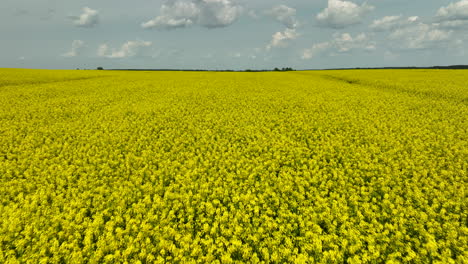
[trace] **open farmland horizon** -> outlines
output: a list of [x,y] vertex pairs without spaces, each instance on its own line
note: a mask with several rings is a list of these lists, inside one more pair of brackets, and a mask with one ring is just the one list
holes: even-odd
[[446,65],[424,66],[385,66],[363,67],[351,67],[345,68],[341,67],[331,68],[304,68],[296,69],[289,67],[277,67],[270,69],[229,69],[213,68],[209,69],[189,68],[118,68],[114,68],[112,67],[106,68],[99,66],[95,68],[62,68],[64,69],[30,68],[26,67],[22,68],[2,68],[5,69],[12,69],[35,70],[95,70],[122,71],[166,71],[185,72],[183,71],[192,72],[264,72],[279,71],[283,72],[292,71],[305,71],[348,70],[412,70],[435,69],[457,70],[468,69],[468,65],[461,64],[457,65]]
[[0,263],[466,263],[468,259],[468,199],[466,195],[468,163],[468,73],[464,70],[438,70],[434,69],[301,71],[244,73],[237,72],[103,71],[0,69]]

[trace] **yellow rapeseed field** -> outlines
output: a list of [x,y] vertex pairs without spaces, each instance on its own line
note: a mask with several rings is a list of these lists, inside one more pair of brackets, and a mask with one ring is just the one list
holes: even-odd
[[0,263],[468,263],[468,200],[466,192],[468,180],[468,72],[461,70],[371,70],[244,73],[194,72],[56,71],[0,69]]

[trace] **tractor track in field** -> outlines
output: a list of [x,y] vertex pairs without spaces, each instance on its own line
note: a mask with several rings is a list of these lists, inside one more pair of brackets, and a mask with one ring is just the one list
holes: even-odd
[[11,86],[22,86],[37,85],[50,84],[55,83],[70,82],[87,80],[98,79],[112,77],[110,76],[96,76],[94,77],[88,77],[74,78],[61,80],[45,81],[32,82],[12,83],[0,83],[0,88]]
[[460,98],[455,96],[445,95],[440,93],[423,91],[417,91],[409,89],[396,85],[380,82],[369,82],[364,80],[356,79],[352,79],[338,76],[330,75],[321,75],[322,78],[325,79],[348,83],[348,84],[352,85],[357,85],[375,89],[385,90],[386,91],[391,91],[399,93],[405,93],[409,95],[427,98],[449,101],[453,103],[468,105],[468,98]]

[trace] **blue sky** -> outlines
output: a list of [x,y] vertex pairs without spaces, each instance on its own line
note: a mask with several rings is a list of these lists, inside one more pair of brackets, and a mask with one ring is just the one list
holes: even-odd
[[291,0],[287,1],[267,0],[147,0],[125,1],[121,0],[77,1],[49,0],[3,0],[0,12],[0,67],[67,69],[103,67],[107,68],[268,69],[275,67],[292,67],[296,69],[347,67],[417,66],[468,64],[468,0],[366,0]]

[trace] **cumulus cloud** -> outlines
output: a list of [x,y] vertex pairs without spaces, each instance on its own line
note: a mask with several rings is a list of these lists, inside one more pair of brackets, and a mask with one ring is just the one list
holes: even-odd
[[140,25],[145,29],[158,28],[171,29],[187,27],[195,24],[208,28],[212,28],[225,27],[230,25],[238,19],[242,12],[243,8],[233,0],[168,0],[161,6],[160,15],[151,20],[145,22]]
[[199,10],[196,4],[192,2],[175,1],[171,1],[162,5],[161,10],[161,15],[157,17],[142,24],[142,28],[153,28],[158,27],[170,29],[189,26],[197,22],[199,14]]
[[266,11],[266,14],[269,15],[279,22],[286,26],[287,27],[292,29],[297,27],[298,23],[297,19],[296,18],[296,9],[288,7],[289,6],[283,5],[279,5],[274,7],[270,10]]
[[205,0],[196,2],[199,3],[200,9],[199,23],[203,26],[208,28],[223,27],[230,25],[235,22],[242,12],[242,7],[233,3],[233,1],[229,0]]
[[64,57],[75,57],[81,54],[82,51],[85,45],[84,41],[80,40],[74,40],[72,43],[71,50],[68,52],[64,54],[61,55]]
[[[369,27],[375,31],[387,31],[391,32],[387,36],[387,40],[388,48],[392,50],[412,50],[438,48],[447,48],[453,46],[458,41],[460,41],[455,34],[457,29],[468,25],[468,20],[458,20],[459,16],[447,15],[453,13],[453,7],[457,4],[450,4],[449,6],[440,9],[437,16],[440,21],[436,23],[427,23],[423,22],[416,16],[406,17],[400,16],[387,16],[374,21]],[[447,19],[454,18],[457,20],[440,20],[445,15]]]
[[434,25],[447,29],[459,30],[463,30],[468,28],[468,0],[462,0],[457,2],[449,4],[448,6],[442,7],[437,11],[435,18],[437,22]]
[[334,34],[333,38],[331,41],[314,44],[311,48],[303,50],[302,59],[310,59],[317,56],[317,55],[326,51],[335,51],[339,53],[345,53],[350,52],[354,50],[372,51],[376,49],[376,42],[372,41],[370,37],[364,33],[359,34],[354,37],[348,33],[344,33],[340,34]]
[[437,23],[432,24],[436,26],[437,26],[442,29],[457,30],[461,30],[467,28],[468,28],[468,20],[455,20],[451,21],[444,21]]
[[357,35],[357,36],[353,37],[348,33],[344,33],[340,35],[335,35],[334,44],[339,52],[348,52],[355,49],[360,49],[368,51],[371,51],[376,49],[376,44],[375,42],[371,40],[369,36],[363,33]]
[[323,43],[314,44],[311,48],[303,50],[302,59],[310,59],[321,53],[326,50],[327,50],[331,47],[331,43],[329,42],[321,42]]
[[99,12],[88,7],[84,7],[83,9],[83,13],[79,16],[69,16],[69,18],[73,20],[75,25],[79,27],[83,27],[90,28],[96,26],[99,22]]
[[370,26],[372,29],[379,30],[388,30],[393,28],[394,27],[399,23],[402,16],[400,15],[398,16],[386,16],[381,19],[375,20],[373,22]]
[[461,1],[454,3],[452,3],[445,7],[441,7],[437,12],[436,17],[440,20],[468,20],[468,0],[461,0]]
[[121,49],[114,49],[110,50],[109,45],[105,44],[100,45],[100,46],[97,53],[99,57],[114,58],[126,58],[135,56],[140,54],[146,49],[151,46],[152,46],[152,42],[146,41],[136,40],[138,41],[129,41],[123,44],[120,48]]
[[386,16],[380,19],[376,20],[375,19],[369,27],[375,31],[387,31],[394,30],[394,29],[402,27],[407,26],[418,21],[420,17],[416,16],[412,16],[405,19],[400,15],[396,16]]
[[287,47],[290,41],[297,39],[301,35],[295,30],[298,26],[298,22],[296,18],[296,9],[289,7],[285,5],[278,5],[267,11],[265,13],[284,25],[287,28],[283,31],[279,31],[273,34],[270,43],[266,46],[266,50],[269,50],[273,48],[282,47]]
[[360,23],[362,20],[363,16],[374,9],[374,7],[365,3],[358,5],[350,1],[332,0],[328,0],[328,7],[326,8],[315,17],[319,25],[326,27],[337,29],[341,29],[346,27]]
[[98,49],[97,55],[100,57],[106,57],[108,53],[109,48],[107,44],[101,44]]
[[431,25],[423,23],[419,23],[406,27],[397,29],[389,35],[389,39],[393,42],[393,46],[402,49],[423,49],[437,47],[442,45],[443,46],[452,40],[453,31],[440,29],[437,25]]
[[277,32],[273,34],[271,42],[267,45],[267,50],[269,50],[272,48],[280,47],[284,47],[288,46],[290,40],[293,40],[300,36],[299,35],[296,31],[296,29],[287,28],[285,31],[281,32]]

